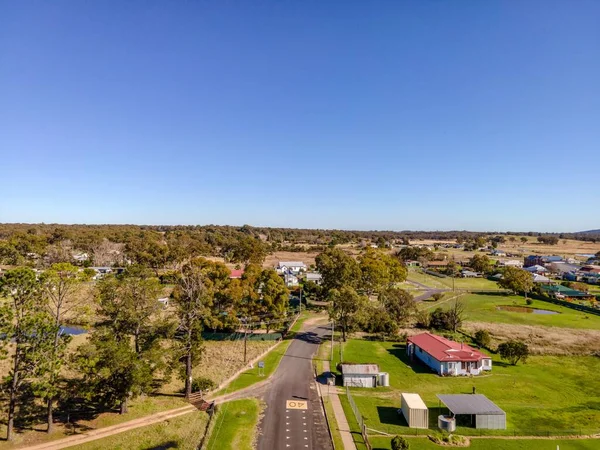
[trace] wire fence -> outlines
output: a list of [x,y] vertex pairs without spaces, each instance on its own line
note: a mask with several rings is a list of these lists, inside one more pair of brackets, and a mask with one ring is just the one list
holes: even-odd
[[360,411],[356,405],[348,387],[346,387],[346,394],[350,405],[353,411],[355,417],[359,426],[362,437],[368,450],[372,450],[372,446],[369,441],[365,424],[364,425],[364,420]]

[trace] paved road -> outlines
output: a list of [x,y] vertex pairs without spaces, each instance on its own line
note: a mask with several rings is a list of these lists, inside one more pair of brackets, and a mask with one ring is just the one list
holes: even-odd
[[291,343],[263,397],[266,404],[266,409],[259,426],[258,450],[332,450],[326,423],[316,388],[312,363],[311,359],[317,350],[322,338],[327,336],[330,331],[325,325],[298,334],[295,340]]

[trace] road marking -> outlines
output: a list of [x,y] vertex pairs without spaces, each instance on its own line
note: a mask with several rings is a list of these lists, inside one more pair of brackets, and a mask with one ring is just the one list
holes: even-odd
[[[307,408],[307,403],[306,401],[288,400],[286,402],[286,408],[290,409],[295,409],[306,410]],[[286,410],[287,413],[287,409]]]

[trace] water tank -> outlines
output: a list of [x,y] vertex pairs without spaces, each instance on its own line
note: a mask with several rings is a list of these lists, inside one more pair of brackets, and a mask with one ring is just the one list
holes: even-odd
[[439,416],[438,417],[438,427],[442,430],[449,432],[454,432],[456,429],[456,423],[455,418],[447,416],[441,415]]
[[379,385],[383,387],[388,387],[389,385],[389,373],[385,372],[381,372],[380,374],[379,372]]

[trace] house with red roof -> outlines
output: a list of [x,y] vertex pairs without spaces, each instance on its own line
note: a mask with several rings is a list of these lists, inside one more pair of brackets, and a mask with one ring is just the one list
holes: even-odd
[[244,273],[244,269],[231,269],[230,274],[230,279],[241,279]]
[[417,358],[440,375],[445,376],[472,375],[477,375],[484,371],[492,369],[492,362],[491,357],[465,344],[456,342],[430,333],[424,333],[407,338],[407,353],[411,360]]

